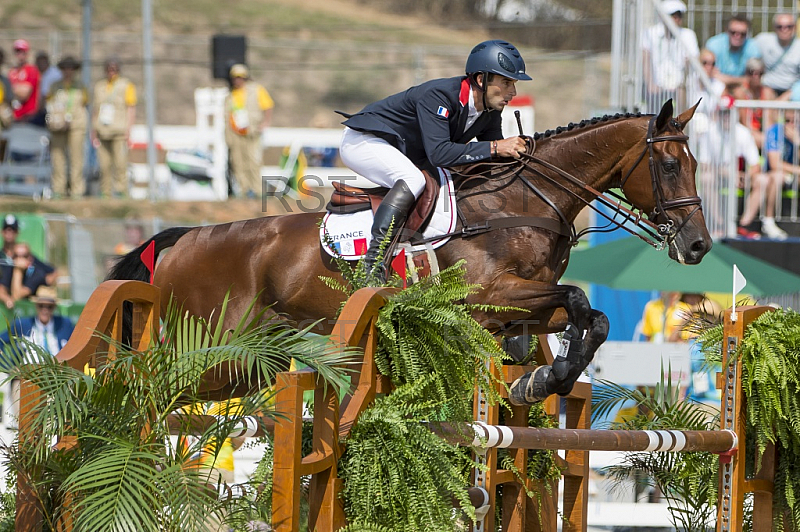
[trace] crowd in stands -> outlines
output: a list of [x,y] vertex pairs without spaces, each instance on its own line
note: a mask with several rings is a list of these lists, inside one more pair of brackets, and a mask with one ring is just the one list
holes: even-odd
[[[767,238],[784,241],[788,235],[775,222],[776,203],[784,186],[796,181],[800,172],[795,153],[800,141],[797,112],[741,108],[733,131],[734,139],[727,128],[714,128],[713,119],[717,111],[730,108],[734,100],[757,100],[800,101],[800,42],[797,38],[796,17],[790,12],[778,13],[772,17],[772,30],[751,37],[751,21],[745,16],[734,14],[727,20],[725,31],[709,38],[701,48],[693,30],[682,27],[687,8],[682,0],[663,0],[659,6],[675,25],[677,32],[671,31],[667,22],[660,22],[646,31],[642,38],[642,48],[644,52],[645,100],[649,111],[663,103],[664,96],[678,99],[688,83],[696,84],[694,93],[703,97],[697,113],[713,118],[705,123],[699,140],[697,158],[701,168],[701,180],[714,179],[710,168],[729,160],[731,148],[739,159],[739,189],[749,188],[737,231],[740,238],[752,239]],[[699,76],[690,76],[692,58],[697,58],[710,83],[703,83]],[[650,102],[654,95],[658,95],[658,101]]]

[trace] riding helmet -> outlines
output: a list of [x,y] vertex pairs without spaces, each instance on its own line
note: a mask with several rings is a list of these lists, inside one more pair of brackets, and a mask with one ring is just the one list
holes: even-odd
[[471,75],[479,73],[492,73],[517,80],[532,80],[530,76],[525,73],[525,63],[516,47],[508,42],[501,40],[489,40],[476,45],[469,54],[466,64],[466,74]]

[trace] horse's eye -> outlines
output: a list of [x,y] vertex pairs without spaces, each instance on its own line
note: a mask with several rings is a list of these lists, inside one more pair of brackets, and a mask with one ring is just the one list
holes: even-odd
[[662,164],[663,169],[667,172],[672,172],[676,171],[678,166],[676,162],[674,161],[667,161]]

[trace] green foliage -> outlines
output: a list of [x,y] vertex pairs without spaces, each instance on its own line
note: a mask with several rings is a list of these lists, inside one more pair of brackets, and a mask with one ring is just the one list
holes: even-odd
[[[764,313],[750,324],[736,354],[742,363],[742,384],[747,400],[747,410],[748,434],[754,434],[759,457],[768,443],[775,444],[778,456],[776,467],[774,509],[776,528],[782,529],[784,513],[788,516],[789,526],[794,530],[800,529],[800,436],[800,314],[790,309]],[[703,351],[708,356],[719,357],[723,344],[723,332],[721,326],[707,332],[700,339]]]
[[[603,469],[611,481],[632,479],[638,482],[653,483],[659,488],[668,503],[672,522],[675,527],[690,532],[706,532],[709,523],[714,520],[717,495],[719,459],[715,454],[702,452],[687,453],[627,452],[620,464],[607,467]],[[708,407],[694,402],[680,399],[680,389],[668,379],[666,383],[662,381],[653,389],[631,390],[607,381],[600,381],[593,391],[593,418],[603,417],[616,406],[625,402],[635,402],[640,413],[620,423],[612,423],[609,428],[623,430],[715,430],[719,425],[719,412],[709,411]]]
[[[471,317],[473,307],[462,302],[481,287],[465,283],[464,261],[460,262],[399,292],[389,295],[377,321],[378,341],[376,363],[380,372],[390,377],[396,389],[390,396],[378,399],[372,407],[361,415],[349,438],[340,469],[345,482],[344,497],[347,514],[353,530],[369,530],[384,527],[392,531],[452,531],[465,516],[474,519],[474,510],[469,502],[466,490],[469,469],[473,466],[468,451],[442,439],[420,422],[466,422],[472,420],[472,400],[476,384],[483,387],[491,404],[498,401],[497,382],[489,370],[493,364],[499,370],[505,356],[494,337]],[[361,261],[355,267],[338,257],[334,257],[347,284],[324,278],[329,286],[349,294],[373,281],[366,278]],[[453,514],[453,499],[459,502],[464,514]]]
[[392,531],[453,531],[459,515],[453,513],[453,499],[457,500],[468,516],[474,519],[474,511],[470,504],[466,489],[469,468],[472,463],[468,454],[465,450],[442,439],[422,423],[438,412],[436,402],[417,404],[416,399],[424,395],[434,379],[434,375],[427,375],[418,382],[402,386],[390,395],[378,399],[373,406],[361,415],[351,434],[341,468],[345,486],[343,495],[346,502],[346,512],[357,531],[359,523],[380,526]]
[[[60,363],[24,339],[13,339],[11,350],[15,360],[12,376],[32,381],[43,393],[35,405],[34,430],[39,436],[20,449],[9,449],[9,459],[18,473],[37,472],[33,491],[45,510],[46,526],[52,530],[60,517],[69,513],[75,517],[75,531],[149,530],[180,531],[204,530],[208,521],[240,523],[262,516],[258,496],[219,498],[216,485],[208,470],[196,468],[191,458],[204,450],[216,456],[224,439],[246,415],[275,415],[269,403],[272,395],[267,389],[276,372],[287,368],[292,357],[320,371],[323,375],[339,381],[341,370],[324,366],[351,362],[352,354],[335,349],[326,337],[304,337],[282,324],[243,320],[230,332],[188,315],[181,317],[178,309],[170,308],[165,318],[164,335],[141,354],[106,338],[116,349],[115,356],[101,359],[93,376]],[[190,430],[190,416],[180,416],[178,438],[171,438],[166,418],[185,407],[202,401],[202,386],[210,378],[247,384],[253,391],[200,434]],[[75,437],[78,445],[58,450],[51,447],[51,440]],[[188,433],[194,435],[193,444],[184,446]],[[34,363],[18,364],[26,358]]]

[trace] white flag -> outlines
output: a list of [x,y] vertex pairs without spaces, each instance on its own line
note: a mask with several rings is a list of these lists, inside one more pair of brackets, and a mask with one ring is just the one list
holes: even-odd
[[737,318],[736,311],[736,298],[737,294],[741,292],[746,285],[746,279],[739,270],[737,266],[734,263],[733,268],[733,291],[732,304],[731,321],[735,322]]

